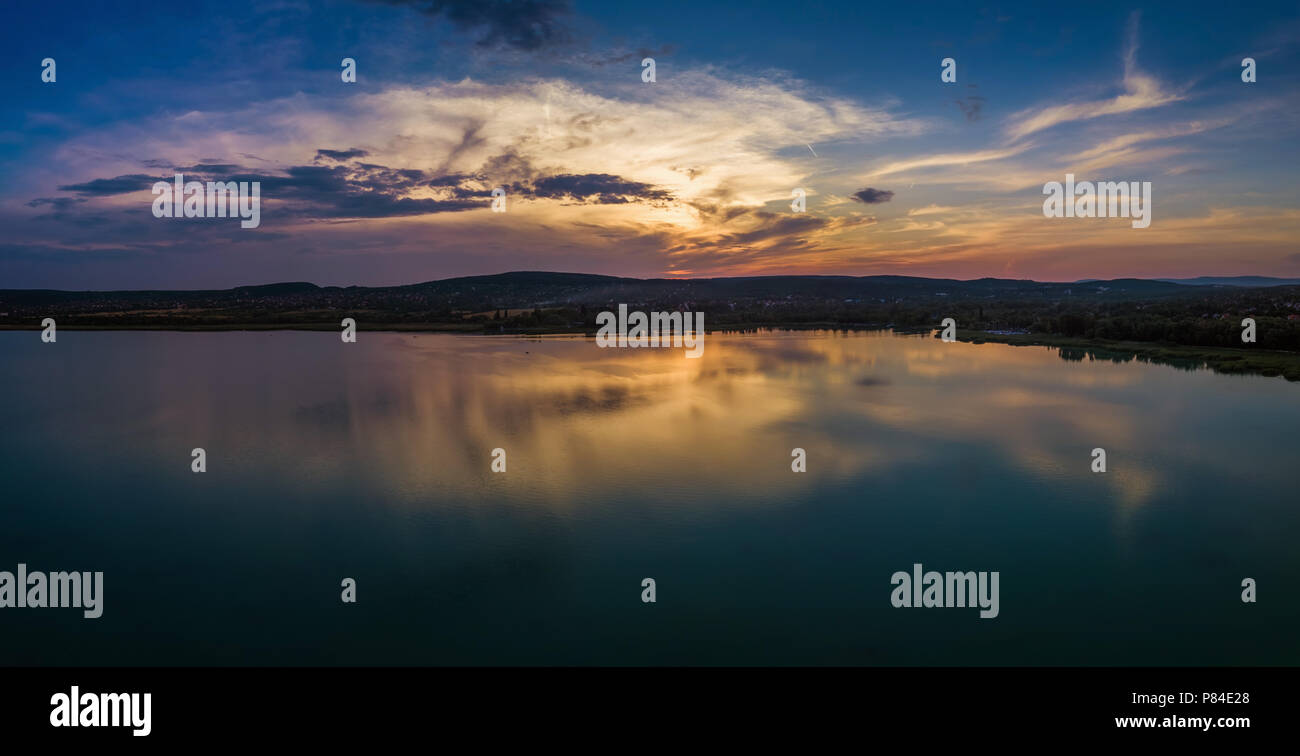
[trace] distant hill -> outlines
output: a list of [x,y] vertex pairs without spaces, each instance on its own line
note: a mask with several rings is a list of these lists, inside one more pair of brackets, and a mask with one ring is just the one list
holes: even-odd
[[[923,326],[951,316],[967,327],[994,329],[1034,329],[1067,335],[1114,334],[1101,337],[1218,345],[1231,337],[1227,326],[1238,312],[1285,320],[1285,327],[1270,325],[1260,337],[1283,349],[1300,342],[1300,286],[1283,286],[1280,279],[1237,278],[1238,285],[1199,285],[1134,278],[1070,283],[990,278],[963,280],[898,276],[774,276],[679,279],[646,279],[559,272],[520,271],[493,275],[463,277],[390,287],[320,286],[302,281],[198,291],[112,291],[0,290],[0,328],[33,328],[53,316],[61,327],[118,328],[335,328],[345,316],[371,328],[381,326],[467,330],[539,329],[580,330],[594,327],[595,314],[625,304],[637,311],[689,310],[707,313],[710,324],[736,327],[779,324],[825,324]],[[1246,286],[1251,279],[1269,281],[1266,287]],[[1205,329],[1205,337],[1187,335]]]
[[293,282],[289,283],[280,283],[261,285],[236,287],[230,291],[242,294],[259,295],[291,294],[317,291],[321,288],[314,284],[305,282]]
[[[326,286],[297,282],[241,286],[224,290],[73,291],[0,289],[0,312],[31,314],[30,308],[43,308],[66,312],[103,313],[148,310],[238,309],[255,310],[262,318],[273,312],[317,310],[365,310],[394,312],[442,312],[603,304],[621,302],[673,306],[696,302],[733,303],[751,301],[914,301],[919,298],[951,301],[1002,298],[1030,302],[1105,300],[1114,301],[1180,296],[1188,292],[1187,282],[1172,280],[1121,279],[1070,283],[990,278],[963,280],[887,275],[855,277],[810,275],[675,279],[666,278],[644,279],[561,272],[519,271],[499,274],[453,278],[390,287]],[[1238,287],[1250,287],[1249,281],[1266,281],[1265,286],[1284,285],[1285,279],[1242,277],[1230,280]],[[1212,286],[1218,279],[1192,279]]]
[[1300,278],[1281,278],[1258,276],[1237,276],[1233,277],[1201,277],[1185,279],[1161,278],[1152,280],[1194,286],[1225,286],[1248,287],[1265,287],[1295,285],[1300,285]]
[[507,298],[519,304],[598,303],[609,301],[637,301],[772,298],[820,298],[843,299],[949,296],[966,298],[1000,296],[1046,298],[1095,295],[1108,298],[1139,297],[1179,294],[1184,290],[1177,284],[1141,279],[1120,279],[1083,284],[988,278],[964,280],[885,275],[856,277],[812,275],[674,279],[663,278],[645,279],[549,272],[514,272],[502,274],[445,279],[389,289],[393,291],[418,291],[432,295],[476,293],[481,296]]
[[[0,290],[0,329],[39,329],[45,317],[55,318],[59,328],[202,330],[288,329],[337,330],[345,318],[355,319],[358,329],[498,333],[595,333],[599,314],[625,304],[634,312],[693,311],[706,316],[709,329],[738,330],[761,328],[883,328],[925,333],[951,317],[968,339],[1016,339],[1070,346],[1145,343],[1143,355],[1162,355],[1166,346],[1224,349],[1213,354],[1183,349],[1177,358],[1188,364],[1213,359],[1219,370],[1300,378],[1300,286],[1269,277],[1203,278],[1188,282],[1135,279],[1059,282],[988,278],[964,280],[895,276],[777,276],[681,279],[645,279],[570,273],[521,271],[385,287],[319,286],[306,281],[244,286],[224,290],[75,292],[47,290]],[[1258,341],[1243,356],[1240,325],[1245,316],[1256,320]]]

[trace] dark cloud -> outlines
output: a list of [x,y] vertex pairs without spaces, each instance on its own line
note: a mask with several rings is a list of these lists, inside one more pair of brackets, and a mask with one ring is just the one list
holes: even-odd
[[722,238],[728,243],[747,245],[774,239],[806,235],[829,227],[835,223],[834,219],[826,218],[805,213],[793,214],[758,211],[751,214],[761,223],[758,227],[744,232],[728,234]]
[[503,46],[526,51],[534,51],[569,40],[569,35],[565,25],[571,10],[569,0],[371,0],[389,5],[408,6],[430,16],[445,19],[461,30],[478,33],[477,45],[487,47]]
[[504,153],[487,159],[480,170],[500,185],[512,183],[528,183],[540,173],[534,168],[528,159],[520,155],[513,149],[507,149]]
[[417,188],[427,186],[432,177],[421,171],[409,169],[394,169],[383,165],[354,163],[334,166],[307,165],[290,167],[281,175],[263,175],[231,176],[230,180],[260,181],[262,196],[286,203],[291,214],[317,218],[381,218],[463,211],[483,207],[484,201],[459,193],[458,187],[453,187],[452,196],[443,198],[415,198],[402,196]]
[[530,187],[515,187],[518,191],[538,198],[569,199],[595,204],[622,204],[639,201],[664,202],[671,199],[671,194],[648,184],[632,181],[608,174],[559,174],[535,180]]
[[866,204],[877,204],[890,201],[894,195],[894,191],[883,190],[872,188],[866,188],[850,195],[855,199]]
[[727,250],[726,255],[736,254],[738,250],[746,249],[756,252],[766,249],[779,248],[798,249],[807,247],[812,236],[873,224],[876,218],[857,215],[831,217],[805,213],[774,212],[751,208],[718,208],[705,205],[693,205],[712,220],[725,222],[740,219],[735,225],[742,226],[746,229],[719,234],[703,242],[694,242],[672,250],[708,254],[718,249]]
[[[69,214],[89,196],[105,196],[150,188],[155,181],[171,181],[175,173],[184,173],[187,181],[260,182],[260,197],[279,203],[282,214],[308,218],[331,219],[396,217],[461,211],[486,207],[493,187],[507,187],[511,196],[538,199],[565,200],[588,204],[663,203],[672,199],[670,192],[610,174],[562,174],[546,176],[512,150],[488,159],[479,171],[472,173],[441,173],[362,162],[356,159],[369,154],[361,149],[339,150],[319,149],[315,155],[327,157],[329,164],[295,165],[273,173],[229,163],[208,163],[170,168],[164,176],[135,175],[96,179],[59,188],[82,195],[77,198],[37,198],[27,204],[32,207],[50,207],[52,217],[71,222],[77,218]],[[431,189],[436,196],[415,197],[411,194],[429,194]]]
[[87,198],[81,197],[74,198],[70,197],[47,198],[43,197],[34,199],[25,204],[30,208],[48,207],[50,212],[44,215],[38,216],[41,220],[55,220],[82,226],[97,225],[104,221],[103,217],[97,216],[80,215],[74,212],[81,205],[87,202]]
[[347,150],[340,150],[318,149],[315,156],[318,160],[323,157],[338,162],[344,162],[355,158],[368,156],[370,154],[365,150],[355,148]]
[[201,173],[210,176],[222,176],[232,174],[247,170],[243,167],[235,164],[215,163],[204,163],[202,164],[186,167],[178,167],[174,168],[174,173]]
[[75,192],[83,196],[104,196],[128,193],[150,188],[157,179],[148,175],[138,174],[131,174],[108,178],[95,179],[83,183],[59,186],[59,190]]
[[877,223],[874,217],[858,215],[828,217],[805,213],[775,212],[749,209],[733,223],[746,226],[746,230],[692,239],[672,245],[673,238],[667,236],[657,239],[666,253],[689,256],[693,265],[719,270],[738,268],[757,263],[770,263],[776,260],[788,261],[807,254],[818,253],[826,248],[818,238]]
[[441,187],[453,187],[458,186],[474,178],[466,174],[445,174],[447,175],[438,176],[430,180],[427,185],[434,188]]
[[77,204],[86,202],[85,198],[77,198],[62,197],[58,198],[36,198],[25,204],[30,207],[50,206],[56,212],[64,211],[72,208]]
[[748,214],[753,211],[753,208],[736,205],[724,206],[720,204],[706,201],[697,201],[688,203],[703,216],[714,222],[726,223],[738,217]]
[[442,164],[441,171],[447,171],[452,164],[472,149],[480,146],[485,143],[485,138],[479,134],[486,123],[476,120],[471,120],[464,128],[460,142],[451,149]]
[[[480,196],[487,194],[452,182],[445,183],[452,191],[452,196],[443,198],[413,198],[402,196],[417,188],[430,185],[434,177],[419,170],[390,168],[382,165],[353,163],[329,166],[315,165],[290,166],[280,174],[267,174],[242,166],[221,163],[177,167],[165,176],[132,175],[62,186],[60,190],[78,193],[82,198],[37,198],[28,203],[31,207],[50,206],[55,217],[61,218],[86,196],[106,196],[150,188],[155,181],[170,181],[177,172],[186,174],[186,181],[212,181],[259,182],[261,197],[285,203],[287,214],[317,218],[367,218],[414,215],[474,209],[483,206]],[[364,154],[362,150],[343,151]]]
[[[402,198],[379,194],[370,194],[363,193],[345,195],[335,199],[329,211],[336,218],[377,218],[422,215],[469,210],[484,207],[484,203],[477,199],[456,198],[445,200],[426,198]],[[323,214],[313,213],[318,216]]]

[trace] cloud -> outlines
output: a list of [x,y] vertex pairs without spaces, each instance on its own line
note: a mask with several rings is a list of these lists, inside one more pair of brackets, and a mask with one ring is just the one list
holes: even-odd
[[239,165],[231,163],[225,163],[216,162],[212,163],[206,163],[185,167],[178,167],[174,168],[174,173],[202,173],[208,175],[216,176],[227,175],[247,170]]
[[97,216],[78,216],[72,212],[80,205],[87,202],[86,198],[59,197],[53,198],[41,197],[29,201],[26,205],[33,208],[48,207],[51,211],[45,215],[37,216],[41,219],[75,223],[83,225],[96,224],[103,220]]
[[341,162],[360,157],[365,157],[369,155],[368,151],[354,148],[347,150],[340,150],[318,149],[316,152],[317,159],[324,158],[337,162]]
[[50,206],[57,212],[69,209],[77,204],[86,202],[87,200],[83,198],[72,198],[68,197],[50,198],[43,197],[34,199],[25,204],[30,207]]
[[62,185],[57,188],[62,191],[72,191],[84,196],[103,196],[129,193],[148,188],[157,179],[143,174],[119,175],[113,178],[99,178],[77,184]]
[[959,209],[951,206],[941,206],[936,204],[932,204],[924,207],[910,209],[907,214],[910,216],[918,216],[934,214],[949,214]]
[[445,19],[462,31],[479,33],[477,44],[486,47],[502,46],[525,51],[534,51],[567,41],[570,37],[565,25],[572,10],[567,0],[371,0],[389,5],[409,6],[427,15]]
[[1225,127],[1239,120],[1243,113],[1239,111],[1234,115],[1215,119],[1194,121],[1114,136],[1092,148],[1078,153],[1068,158],[1067,163],[1089,163],[1090,168],[1100,168],[1112,164],[1118,157],[1130,155],[1133,147],[1144,142],[1189,136]]
[[571,199],[607,204],[625,203],[640,200],[664,202],[672,198],[671,194],[641,182],[630,181],[610,174],[564,174],[539,179],[529,186],[519,188],[531,196],[542,198]]
[[869,172],[868,177],[876,177],[900,173],[920,168],[942,167],[1000,160],[1017,155],[1029,149],[1030,145],[1025,144],[1010,148],[1004,148],[961,153],[948,153],[901,160],[891,163]]
[[1183,99],[1181,94],[1168,91],[1155,78],[1140,71],[1136,62],[1139,14],[1135,12],[1130,16],[1124,57],[1123,93],[1110,99],[1085,101],[1028,109],[1011,116],[1004,132],[1012,142],[1059,124],[1159,107]]
[[853,198],[865,204],[875,204],[889,202],[894,196],[894,191],[883,190],[871,188],[865,188],[851,195]]
[[[471,79],[389,87],[340,99],[303,94],[242,104],[238,109],[187,112],[184,118],[118,122],[65,139],[24,186],[31,197],[55,197],[55,184],[92,193],[71,214],[107,216],[112,222],[96,234],[78,232],[74,218],[32,225],[28,240],[56,238],[70,249],[115,242],[161,260],[190,255],[195,277],[226,269],[215,262],[237,253],[269,278],[281,269],[289,276],[308,259],[315,270],[349,270],[333,279],[347,283],[368,280],[356,261],[373,256],[385,261],[385,276],[424,275],[430,265],[452,273],[516,268],[521,247],[562,267],[600,272],[743,271],[746,265],[774,266],[782,259],[815,261],[819,250],[851,247],[844,237],[876,222],[848,212],[849,205],[818,207],[796,221],[787,213],[762,215],[777,198],[788,198],[792,187],[805,185],[811,167],[804,143],[859,144],[926,132],[928,123],[824,92],[793,79],[684,69],[674,76],[673,97],[649,97],[644,89],[539,78],[488,84]],[[261,181],[262,225],[256,232],[238,233],[238,224],[160,224],[149,214],[151,182],[170,179],[179,165],[189,180]],[[509,213],[486,222],[494,187],[507,188]],[[366,134],[364,148],[354,143],[358,133]]]
[[[811,141],[849,143],[922,133],[925,123],[818,92],[794,80],[685,71],[675,77],[672,98],[644,98],[641,89],[598,92],[556,79],[487,84],[468,79],[417,86],[396,86],[339,101],[302,95],[250,104],[233,112],[203,112],[186,120],[150,121],[147,129],[131,123],[85,133],[65,142],[53,157],[52,176],[99,171],[99,176],[131,174],[121,156],[123,143],[149,158],[158,173],[173,165],[191,166],[195,172],[214,170],[194,164],[198,155],[258,155],[246,172],[301,193],[311,181],[330,182],[331,191],[366,191],[365,181],[380,180],[376,192],[428,199],[458,199],[467,191],[516,186],[539,200],[617,201],[674,199],[675,211],[659,220],[677,226],[693,226],[704,219],[690,207],[701,201],[725,207],[756,208],[800,185],[810,169],[807,159],[783,153],[781,148]],[[368,134],[365,149],[320,146],[345,144],[358,132]],[[270,185],[263,185],[264,198],[274,199]]]
[[835,240],[841,235],[875,225],[875,217],[858,215],[840,216],[825,216],[808,213],[773,212],[765,210],[732,211],[725,211],[727,218],[724,226],[708,225],[671,237],[659,239],[660,243],[668,243],[668,264],[680,266],[669,271],[678,274],[708,272],[719,275],[760,273],[794,269],[811,262],[825,262],[828,252],[842,248]]
[[[564,200],[587,204],[666,203],[673,195],[652,185],[605,173],[543,175],[515,153],[507,153],[489,158],[479,172],[436,175],[425,170],[396,168],[357,161],[354,156],[369,154],[363,150],[335,151],[316,150],[316,154],[349,155],[351,159],[332,158],[339,165],[295,165],[273,173],[230,164],[205,164],[176,168],[172,174],[156,177],[141,175],[93,180],[61,189],[105,196],[149,189],[156,180],[170,180],[175,173],[186,173],[186,180],[259,182],[262,199],[284,204],[289,215],[325,219],[403,217],[486,208],[493,184],[486,174],[507,172],[527,177],[510,185],[510,194],[538,200]],[[30,207],[49,205],[59,217],[86,199],[39,198],[26,204]]]

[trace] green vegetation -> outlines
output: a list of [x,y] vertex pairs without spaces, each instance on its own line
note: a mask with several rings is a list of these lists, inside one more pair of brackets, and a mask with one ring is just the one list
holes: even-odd
[[1190,370],[1207,368],[1223,374],[1256,374],[1266,376],[1281,376],[1290,381],[1300,381],[1300,353],[1242,348],[1200,347],[1125,341],[1113,341],[1065,336],[1022,334],[990,334],[985,332],[957,330],[957,340],[977,344],[989,342],[1023,346],[1044,346],[1057,349],[1061,358],[1069,361],[1104,360],[1118,363],[1136,361],[1167,365]]

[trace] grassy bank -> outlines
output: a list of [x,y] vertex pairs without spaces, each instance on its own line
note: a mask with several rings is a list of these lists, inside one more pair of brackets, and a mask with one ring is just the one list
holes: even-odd
[[1058,348],[1063,359],[1072,360],[1094,359],[1121,362],[1135,360],[1191,369],[1207,368],[1223,374],[1253,374],[1273,377],[1280,376],[1290,381],[1300,381],[1300,353],[1265,350],[1191,346],[1142,342],[1094,340],[1072,337],[1031,334],[1002,335],[983,332],[958,330],[958,341],[973,343],[1001,343],[1016,346],[1041,346]]

